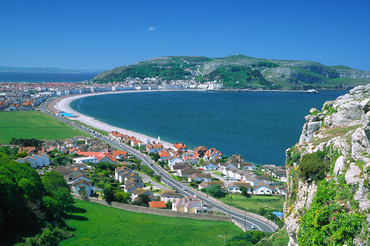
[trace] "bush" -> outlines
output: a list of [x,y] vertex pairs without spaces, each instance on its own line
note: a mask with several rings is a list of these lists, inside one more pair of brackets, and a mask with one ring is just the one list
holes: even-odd
[[159,175],[153,175],[153,178],[158,182],[162,181],[161,180],[161,176]]
[[245,233],[235,236],[228,240],[226,245],[229,246],[249,246],[254,245],[258,242],[263,238],[269,235],[270,234],[260,231],[246,231]]
[[324,178],[329,169],[329,160],[325,160],[325,153],[321,151],[320,151],[313,153],[304,155],[299,165],[299,169],[300,171],[299,176],[309,181],[318,181]]
[[74,236],[75,235],[62,229],[57,227],[53,228],[53,227],[49,225],[49,226],[43,229],[42,233],[37,235],[34,237],[26,238],[26,242],[23,244],[19,244],[22,245],[39,245],[52,246],[57,245],[63,240],[70,238]]
[[216,185],[212,185],[212,186],[205,189],[205,192],[210,195],[216,198],[221,198],[226,196],[226,194],[224,193],[219,185],[215,184]]

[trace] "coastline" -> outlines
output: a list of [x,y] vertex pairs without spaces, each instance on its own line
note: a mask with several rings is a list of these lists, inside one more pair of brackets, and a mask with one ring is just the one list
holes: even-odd
[[[181,91],[179,90],[145,90],[141,91],[128,91],[106,92],[73,95],[56,99],[49,104],[51,106],[55,108],[51,110],[55,113],[62,111],[66,113],[74,114],[76,117],[71,118],[72,120],[76,120],[81,122],[94,128],[108,132],[113,131],[117,131],[124,134],[135,137],[147,144],[147,140],[153,141],[157,141],[159,139],[152,137],[148,136],[140,133],[125,129],[110,125],[104,122],[98,120],[94,118],[74,110],[70,107],[70,103],[75,100],[86,97],[104,95],[114,94],[129,93],[140,93],[158,91]],[[173,148],[173,143],[165,142],[167,141],[160,140],[160,143],[166,148]],[[189,89],[185,91],[190,91]]]

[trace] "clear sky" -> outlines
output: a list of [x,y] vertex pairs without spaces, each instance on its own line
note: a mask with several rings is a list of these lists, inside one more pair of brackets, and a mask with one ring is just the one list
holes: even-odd
[[350,1],[332,0],[238,0],[165,0],[102,1],[64,0],[34,1],[0,0],[0,66],[41,67],[54,67],[78,69],[110,69],[117,66],[133,64],[140,61],[161,56],[190,55],[217,57],[239,54],[263,58],[318,61],[326,65],[344,65],[363,70],[370,70],[370,0],[354,0]]

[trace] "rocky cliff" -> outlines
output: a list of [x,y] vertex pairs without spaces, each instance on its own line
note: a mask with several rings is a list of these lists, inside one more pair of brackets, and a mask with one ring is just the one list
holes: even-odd
[[329,101],[325,103],[321,111],[313,108],[306,117],[299,143],[287,150],[286,166],[288,178],[288,190],[286,202],[284,208],[286,229],[290,238],[289,245],[369,245],[370,204],[369,199],[370,161],[370,85],[356,87],[347,94],[339,97],[334,101]]

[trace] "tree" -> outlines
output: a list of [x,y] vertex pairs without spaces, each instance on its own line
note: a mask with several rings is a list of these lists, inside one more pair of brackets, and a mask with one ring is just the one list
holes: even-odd
[[166,206],[168,209],[172,209],[172,203],[169,199],[166,204]]
[[115,200],[115,196],[112,188],[110,185],[107,185],[103,190],[103,196],[104,194],[103,198],[108,202],[114,201]]
[[109,162],[99,162],[96,166],[97,169],[107,170],[114,171],[117,166],[116,164],[113,164]]
[[69,189],[69,187],[65,180],[63,176],[58,173],[54,171],[46,172],[43,178],[42,181],[47,192],[50,194],[51,194],[58,189],[56,188],[63,187]]
[[129,203],[131,199],[130,195],[129,193],[120,191],[121,192],[117,192],[116,195],[116,200],[119,202],[125,203]]
[[250,194],[248,193],[248,189],[243,186],[240,186],[240,191],[241,191],[243,196],[250,197]]
[[19,158],[23,158],[29,155],[25,152],[27,151],[23,151],[23,152],[18,153],[14,156]]
[[138,205],[144,206],[148,206],[150,199],[151,198],[147,195],[140,194],[136,200],[133,204]]
[[161,176],[159,175],[153,175],[153,178],[158,182],[162,181],[161,180]]
[[34,138],[27,139],[19,138],[12,138],[10,142],[10,144],[15,145],[19,145],[25,147],[35,147],[36,149],[40,149],[44,142],[40,140],[38,140]]
[[81,186],[79,190],[79,194],[83,200],[88,200],[89,198],[88,193],[87,195],[87,190],[85,189],[86,188]]
[[219,185],[215,184],[210,187],[206,188],[206,193],[207,193],[212,196],[218,198],[226,197],[225,196],[226,194],[224,193]]
[[62,213],[67,209],[71,207],[74,202],[73,197],[71,196],[69,187],[64,178],[58,173],[54,171],[50,171],[52,172],[47,172],[44,176],[42,180],[46,190],[48,196],[43,198],[44,205],[48,212],[49,216],[56,218],[54,219],[59,219]]
[[247,231],[244,233],[233,237],[227,242],[227,246],[250,246],[254,245],[260,241],[263,238],[269,235],[269,234],[264,232],[258,231]]
[[153,161],[154,160],[156,163],[160,158],[160,157],[158,153],[150,153],[149,155]]

